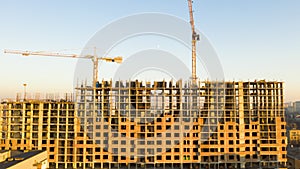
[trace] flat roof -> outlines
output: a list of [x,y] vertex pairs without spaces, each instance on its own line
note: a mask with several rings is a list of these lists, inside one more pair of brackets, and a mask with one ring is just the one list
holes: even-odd
[[21,153],[17,153],[17,154],[10,157],[11,158],[22,158],[22,160],[21,160],[5,161],[0,163],[0,169],[5,169],[13,166],[16,165],[16,164],[21,162],[38,154],[45,151],[41,150],[35,150],[33,151],[26,152],[19,154]]
[[289,147],[287,150],[287,156],[291,158],[299,160],[300,158],[300,147],[296,147],[292,148]]

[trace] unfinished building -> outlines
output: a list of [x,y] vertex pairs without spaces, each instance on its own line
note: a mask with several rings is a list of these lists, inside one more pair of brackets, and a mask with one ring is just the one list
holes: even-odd
[[49,168],[204,168],[286,168],[286,147],[287,143],[283,105],[283,83],[262,81],[248,82],[218,82],[206,81],[194,83],[181,81],[173,82],[147,82],[133,81],[121,82],[103,81],[94,87],[82,86],[77,88],[76,101],[34,101],[10,102],[3,103],[3,107],[1,111],[2,119],[2,128],[0,145],[1,149],[35,149],[48,151]]

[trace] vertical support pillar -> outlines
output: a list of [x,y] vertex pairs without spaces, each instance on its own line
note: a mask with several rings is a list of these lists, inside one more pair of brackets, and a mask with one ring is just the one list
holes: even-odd
[[244,115],[244,99],[243,86],[243,82],[239,82],[238,84],[239,90],[238,88],[239,93],[238,98],[239,96],[239,102],[238,100],[239,106],[239,112],[238,110],[239,116],[239,125],[238,123],[239,129],[239,139],[240,153],[240,158],[241,168],[245,168],[245,154],[242,152],[245,152],[245,135],[244,137],[245,132]]

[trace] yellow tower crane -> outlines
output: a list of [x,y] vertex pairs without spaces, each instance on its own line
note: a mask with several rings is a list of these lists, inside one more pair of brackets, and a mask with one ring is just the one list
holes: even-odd
[[78,58],[87,59],[91,59],[93,63],[93,85],[94,89],[98,80],[98,64],[99,60],[103,60],[107,62],[111,62],[122,63],[122,57],[119,56],[114,58],[104,57],[98,57],[96,54],[96,50],[95,48],[94,55],[87,55],[83,56],[75,54],[66,54],[51,52],[47,52],[29,51],[11,50],[4,50],[4,53],[16,54],[20,54],[24,56],[34,55],[41,56],[51,56],[56,57],[73,58]]
[[193,9],[192,5],[193,1],[192,0],[188,0],[189,11],[190,19],[190,23],[192,31],[192,80],[195,85],[196,83],[197,78],[196,71],[196,42],[201,39],[200,38],[199,34],[196,33],[195,28],[193,13]]

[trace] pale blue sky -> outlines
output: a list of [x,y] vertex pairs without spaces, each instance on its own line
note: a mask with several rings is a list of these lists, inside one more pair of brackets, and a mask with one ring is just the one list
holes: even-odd
[[[194,0],[194,6],[196,25],[210,40],[218,53],[227,80],[252,80],[256,79],[279,80],[285,82],[286,101],[300,100],[300,79],[299,75],[300,71],[300,0]],[[121,17],[144,12],[160,12],[173,15],[186,20],[189,19],[187,4],[187,0],[101,0],[95,1],[53,0],[44,1],[32,0],[20,1],[12,0],[8,1],[1,0],[0,5],[0,49],[42,50],[47,51],[61,51],[65,49],[64,53],[79,53],[79,50],[69,50],[82,48],[91,37],[100,29],[107,24]],[[76,60],[70,59],[31,57],[22,57],[18,55],[9,55],[0,53],[0,92],[1,98],[8,97],[13,98],[17,92],[23,92],[23,83],[28,83],[27,91],[31,92],[50,93],[58,93],[71,92],[73,87],[73,77]]]

